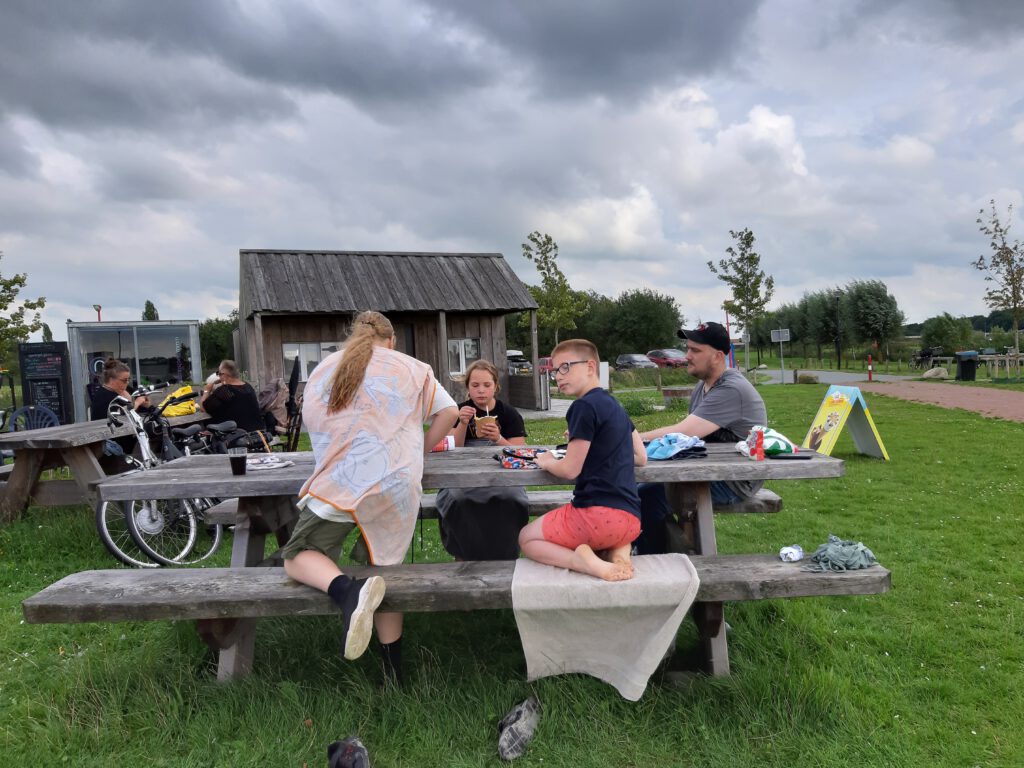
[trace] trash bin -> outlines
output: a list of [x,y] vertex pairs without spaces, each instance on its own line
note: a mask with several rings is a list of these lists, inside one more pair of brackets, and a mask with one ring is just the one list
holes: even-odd
[[956,353],[957,362],[956,375],[956,380],[961,381],[975,381],[978,361],[978,353],[975,351],[963,351]]

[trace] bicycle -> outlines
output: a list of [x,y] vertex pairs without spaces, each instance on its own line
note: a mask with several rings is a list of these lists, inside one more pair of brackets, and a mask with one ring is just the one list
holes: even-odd
[[[96,509],[96,522],[101,540],[114,557],[125,564],[137,567],[150,567],[197,564],[217,552],[223,538],[223,526],[203,524],[203,513],[220,500],[207,498],[136,500],[125,502],[101,502]],[[201,426],[197,424],[182,428],[171,428],[163,412],[167,407],[194,398],[195,393],[174,398],[157,407],[141,413],[130,408],[134,398],[152,391],[142,388],[131,394],[131,398],[115,398],[108,411],[108,424],[113,428],[127,421],[135,430],[142,459],[126,455],[124,459],[138,471],[145,471],[163,462],[193,453],[224,451],[223,444],[237,434],[235,422]],[[153,443],[159,444],[159,454],[153,447]]]

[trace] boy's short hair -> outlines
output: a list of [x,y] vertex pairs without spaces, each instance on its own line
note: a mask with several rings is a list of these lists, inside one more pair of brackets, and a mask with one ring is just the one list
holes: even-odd
[[596,363],[601,363],[597,346],[588,340],[582,339],[569,339],[561,342],[555,346],[551,353],[552,358],[561,353],[568,353],[579,357],[582,359],[592,360]]

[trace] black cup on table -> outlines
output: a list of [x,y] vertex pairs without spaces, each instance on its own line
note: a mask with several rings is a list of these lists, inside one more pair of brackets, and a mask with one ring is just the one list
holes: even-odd
[[247,447],[231,447],[228,450],[231,467],[233,475],[243,475],[246,473],[247,451]]

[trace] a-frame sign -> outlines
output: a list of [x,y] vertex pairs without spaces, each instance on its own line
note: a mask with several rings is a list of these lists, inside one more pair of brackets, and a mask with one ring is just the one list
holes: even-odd
[[825,455],[830,455],[843,428],[848,424],[858,452],[888,460],[888,455],[873,421],[863,395],[858,387],[831,385],[828,390],[805,438],[801,447],[811,449]]

